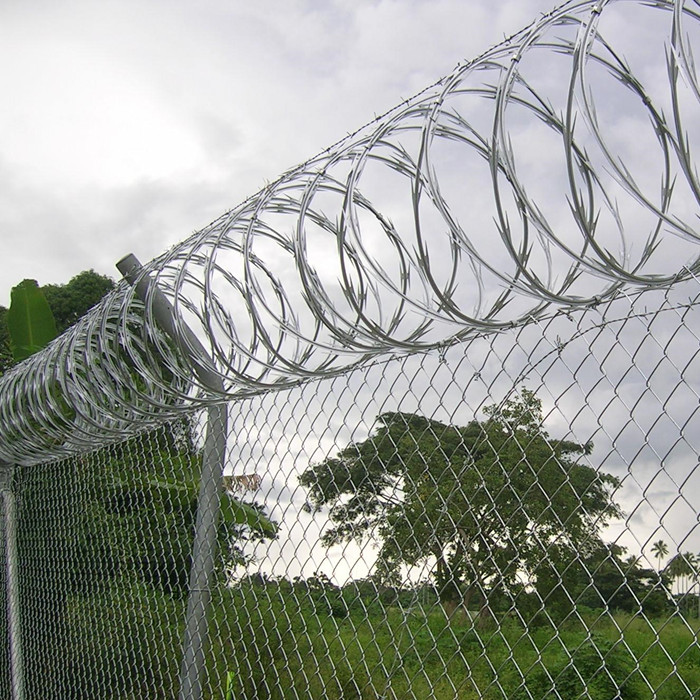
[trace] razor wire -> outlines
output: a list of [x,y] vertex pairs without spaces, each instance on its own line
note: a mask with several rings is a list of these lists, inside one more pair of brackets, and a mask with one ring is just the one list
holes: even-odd
[[[1,625],[10,644],[0,661],[0,690],[16,697],[176,697],[189,650],[182,624],[200,593],[210,600],[208,635],[199,630],[202,697],[444,698],[693,697],[700,687],[697,622],[698,540],[700,421],[697,218],[700,187],[692,150],[697,148],[700,99],[693,49],[700,34],[700,2],[588,0],[567,3],[294,170],[148,265],[46,349],[0,378],[3,556]],[[392,586],[379,576],[376,542],[387,536],[386,522],[330,550],[321,539],[331,523],[329,510],[312,511],[304,473],[351,446],[370,443],[384,414],[398,412],[453,431],[476,422],[525,388],[544,406],[539,434],[588,448],[580,463],[615,480],[616,517],[591,524],[606,553],[566,546],[567,524],[553,505],[547,528],[535,528],[533,491],[526,489],[499,511],[494,503],[509,487],[485,489],[485,471],[472,470],[492,521],[512,534],[525,518],[518,540],[542,557],[502,558],[510,533],[481,554],[490,576],[477,578],[476,599],[443,599],[435,554],[405,560]],[[463,465],[438,484],[432,471],[406,472],[397,492],[442,499],[430,535],[478,517],[478,498]],[[202,486],[210,486],[221,513],[205,529],[220,546],[210,575],[199,583],[191,577]],[[221,445],[224,489],[202,466],[206,445],[204,408],[225,413],[232,427]],[[417,437],[406,430],[381,468],[398,459],[443,460],[444,446],[411,448]],[[517,465],[546,490],[554,488],[514,433]],[[672,544],[666,567],[653,563],[655,539]],[[582,497],[572,508],[584,518],[595,518]],[[688,555],[685,575],[670,565]],[[489,467],[511,460],[504,449]],[[167,325],[158,311],[173,307]],[[637,138],[643,121],[649,140]]]
[[[531,26],[472,61],[459,64],[452,73],[326,151],[290,171],[246,201],[146,266],[146,272],[174,306],[182,342],[195,335],[209,354],[223,385],[219,396],[204,390],[179,345],[159,330],[149,297],[143,304],[125,283],[50,347],[5,375],[0,382],[0,459],[26,464],[124,436],[135,421],[153,421],[200,402],[241,397],[340,372],[379,355],[441,347],[479,334],[501,332],[558,310],[593,306],[627,288],[665,287],[697,273],[699,267],[697,219],[700,183],[694,159],[700,91],[693,53],[700,31],[698,1],[573,0],[536,20]],[[653,63],[639,74],[606,36],[606,23],[621,25]],[[611,118],[616,110],[623,112],[629,128],[647,124],[647,142],[630,144]]]

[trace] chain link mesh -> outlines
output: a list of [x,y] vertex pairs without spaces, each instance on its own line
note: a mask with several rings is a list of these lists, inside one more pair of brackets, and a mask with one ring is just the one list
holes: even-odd
[[[623,296],[575,313],[561,314],[438,350],[389,358],[336,377],[230,404],[228,438],[203,698],[691,698],[700,693],[698,533],[700,428],[700,320],[695,280],[667,290]],[[16,470],[12,478],[17,534],[18,588],[26,698],[177,698],[204,421],[199,412],[117,444],[67,460]],[[359,501],[349,536],[329,545],[327,533],[339,524],[330,505],[313,507],[310,474],[340,454],[328,488],[343,491],[342,506],[366,486],[388,499]],[[522,430],[525,416],[498,447],[494,431],[475,443],[463,429],[501,415],[528,391],[542,403],[531,431]],[[569,481],[580,477],[574,464],[611,477],[609,496],[619,510],[606,516],[591,497],[598,481],[574,486]],[[447,575],[439,560],[457,551],[460,528],[491,539],[491,550],[466,543],[459,572]],[[369,446],[375,450],[362,475],[340,468]],[[426,502],[409,531],[391,530],[417,502],[417,494]],[[10,663],[6,652],[1,658],[4,695],[10,696]],[[566,442],[587,447],[569,461],[556,446]],[[384,430],[385,443],[376,440],[389,416],[404,416],[399,429]],[[493,448],[485,460],[475,457],[484,444]],[[568,488],[576,502],[558,498]]]

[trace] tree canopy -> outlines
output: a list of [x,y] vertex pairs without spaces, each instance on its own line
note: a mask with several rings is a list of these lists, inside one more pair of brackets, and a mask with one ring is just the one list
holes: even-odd
[[316,511],[327,507],[331,525],[324,533],[323,542],[329,546],[353,540],[373,539],[379,543],[377,573],[387,575],[395,574],[401,565],[411,565],[434,560],[433,573],[444,603],[467,607],[472,599],[487,602],[495,593],[516,591],[523,576],[536,583],[543,559],[571,554],[579,556],[601,549],[600,529],[607,521],[622,515],[612,496],[619,480],[576,460],[590,453],[592,445],[550,438],[543,426],[541,402],[533,392],[524,389],[503,403],[485,408],[485,420],[474,420],[464,427],[449,425],[411,413],[383,413],[378,417],[374,433],[364,441],[348,445],[335,456],[305,469],[299,482],[308,489],[308,510]]
[[[44,285],[40,287],[35,280],[25,279],[13,288],[13,295],[24,290],[31,292],[38,289],[48,305],[52,316],[52,324],[42,323],[39,327],[49,328],[47,336],[41,339],[38,346],[26,353],[31,354],[57,334],[62,332],[72,325],[90,309],[98,303],[115,285],[113,280],[92,270],[86,270],[73,277],[68,283]],[[8,325],[8,308],[0,305],[0,376],[19,359],[12,351],[12,340]]]
[[115,284],[111,278],[97,273],[93,270],[86,270],[73,277],[68,283],[43,285],[42,290],[48,302],[55,319],[58,332],[62,332],[72,325],[114,288]]

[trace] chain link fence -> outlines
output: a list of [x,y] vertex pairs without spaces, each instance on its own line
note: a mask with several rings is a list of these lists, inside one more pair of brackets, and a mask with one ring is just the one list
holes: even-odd
[[[625,296],[576,313],[563,313],[434,351],[387,358],[338,376],[231,403],[212,598],[203,687],[204,698],[692,698],[700,692],[698,549],[700,422],[700,286],[693,280],[670,290]],[[14,591],[5,572],[3,593],[15,595],[18,619],[12,651],[21,655],[25,698],[172,698],[179,690],[204,424],[201,411],[71,459],[16,470],[12,478],[17,557]],[[11,697],[11,668],[7,651],[1,658],[3,695]]]
[[697,150],[700,91],[693,55],[700,33],[698,0],[572,0],[289,173],[146,266],[130,255],[118,265],[126,280],[61,337],[0,377],[0,476],[2,540],[0,694],[13,700],[135,698],[530,699],[692,698],[700,696],[700,349]]

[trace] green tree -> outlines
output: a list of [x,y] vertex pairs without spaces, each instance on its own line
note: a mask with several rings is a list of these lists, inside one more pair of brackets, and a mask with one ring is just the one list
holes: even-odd
[[12,352],[11,352],[9,331],[7,327],[7,315],[8,309],[5,307],[0,305],[0,377],[13,363]]
[[694,578],[697,573],[697,568],[698,562],[696,556],[690,552],[676,554],[670,561],[669,561],[664,570],[673,580],[681,580],[685,579],[682,592],[687,594],[689,587],[689,579]]
[[632,556],[624,557],[626,549],[616,544],[607,544],[596,551],[593,555],[579,561],[576,565],[583,570],[578,579],[578,586],[574,585],[570,590],[575,594],[576,605],[585,605],[591,608],[605,608],[633,613],[641,611],[651,615],[660,615],[666,609],[668,600],[664,592],[665,580],[653,569],[640,566],[641,558]]
[[36,280],[26,279],[11,290],[11,305],[5,317],[13,360],[18,363],[40,350],[56,337],[58,333],[53,315],[44,295]]
[[93,270],[88,270],[80,273],[72,278],[68,283],[59,285],[51,284],[42,286],[42,290],[53,313],[59,334],[72,325],[114,288],[115,284],[111,278],[97,273]]
[[[201,456],[194,443],[183,443],[181,436],[191,429],[189,419],[167,424],[117,446],[97,452],[94,461],[83,458],[82,488],[86,491],[77,540],[79,545],[74,566],[75,591],[89,592],[109,579],[134,581],[147,584],[177,598],[187,592],[199,487]],[[219,574],[223,579],[231,568],[248,563],[253,559],[244,546],[249,542],[275,537],[278,528],[267,517],[264,507],[252,500],[243,500],[222,489],[219,529]]]
[[[26,643],[27,697],[113,698],[117,684],[130,697],[143,696],[138,690],[144,676],[158,677],[178,669],[177,646],[172,653],[152,653],[152,630],[148,625],[134,626],[131,612],[114,603],[132,601],[136,591],[143,614],[163,619],[162,610],[172,610],[171,628],[160,633],[177,639],[189,574],[201,459],[190,418],[164,425],[123,443],[76,458],[38,467],[16,470],[13,485],[17,498],[20,604],[23,619],[33,621]],[[114,284],[89,270],[64,285],[53,285],[45,297],[35,280],[24,281],[13,290],[11,309],[18,321],[0,314],[0,342],[7,333],[10,347],[25,351],[24,357],[39,350],[70,324],[98,301]],[[244,547],[248,541],[275,537],[277,528],[256,501],[240,499],[222,489],[221,498],[219,577],[225,579],[228,569],[251,560]],[[118,639],[129,639],[130,652],[126,656],[131,666],[119,657],[121,644],[109,644],[104,631]],[[85,615],[95,615],[98,610],[110,617],[104,624],[86,624]],[[8,364],[23,359],[21,353],[8,360]],[[91,667],[85,665],[85,656],[91,657]],[[55,323],[51,308],[55,309],[59,322]]]
[[699,572],[700,561],[694,553],[691,552],[677,553],[668,563],[664,569],[664,572],[670,580],[678,582],[678,598],[681,609],[694,615],[698,613],[698,606],[696,602],[696,595],[691,595],[691,590],[697,585]]
[[[31,330],[40,334],[38,342],[23,353],[12,352],[12,335],[8,326],[8,313],[11,319],[12,312],[0,304],[0,376],[12,365],[40,349],[50,340],[73,324],[116,286],[113,280],[92,270],[80,272],[67,283],[39,286],[35,280],[26,279],[13,288],[12,293],[16,298],[10,309],[14,306],[16,313],[21,301],[25,310],[43,302],[48,305],[49,315],[40,308],[31,322]],[[23,347],[27,344],[21,333],[16,335],[18,344]]]
[[662,559],[668,555],[669,550],[667,545],[664,540],[661,539],[652,544],[651,552],[658,561],[657,567],[659,572],[661,569],[661,563]]
[[574,557],[601,547],[600,528],[610,519],[622,515],[611,496],[619,484],[618,479],[575,461],[593,447],[551,438],[543,428],[541,403],[534,393],[525,389],[502,404],[485,408],[486,420],[474,420],[464,427],[449,425],[414,414],[386,412],[378,417],[375,433],[362,442],[350,444],[335,456],[304,470],[299,482],[308,489],[308,509],[315,511],[327,507],[332,526],[326,530],[322,541],[329,546],[353,540],[371,539],[379,543],[377,570],[394,573],[400,567],[435,560],[433,572],[443,603],[448,610],[480,604],[486,612],[496,594],[515,595],[520,574],[536,577],[542,561],[568,552]]

